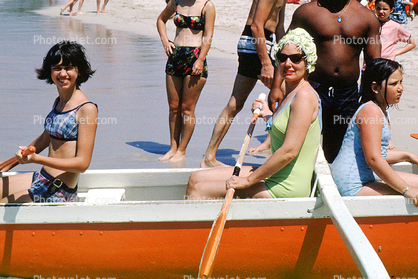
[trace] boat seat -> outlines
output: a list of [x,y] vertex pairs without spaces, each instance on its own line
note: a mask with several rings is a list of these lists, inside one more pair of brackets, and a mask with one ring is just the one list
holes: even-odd
[[109,188],[111,189],[89,189],[86,196],[85,201],[86,203],[93,204],[104,204],[117,203],[121,201],[125,200],[125,189],[117,188],[113,188],[115,189]]

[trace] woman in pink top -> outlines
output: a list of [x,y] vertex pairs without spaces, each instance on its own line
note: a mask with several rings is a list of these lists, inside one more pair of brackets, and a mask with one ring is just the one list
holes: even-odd
[[[394,0],[375,0],[375,12],[378,19],[380,23],[380,35],[382,48],[381,53],[381,57],[386,59],[395,60],[396,56],[403,54],[415,48],[416,44],[415,40],[412,38],[411,34],[406,31],[404,27],[400,24],[394,21],[389,19],[389,15],[394,9]],[[406,42],[407,44],[401,49],[397,50],[397,42]]]

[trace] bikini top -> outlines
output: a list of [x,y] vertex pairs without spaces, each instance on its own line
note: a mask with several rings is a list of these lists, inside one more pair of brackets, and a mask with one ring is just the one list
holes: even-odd
[[201,15],[199,16],[185,16],[177,12],[177,8],[179,0],[175,0],[176,6],[176,13],[173,19],[175,25],[179,28],[188,28],[194,30],[204,30],[205,20],[204,21],[203,11],[208,1],[206,1],[201,11]]
[[57,98],[55,102],[52,110],[47,116],[44,123],[44,128],[51,138],[67,141],[72,141],[77,140],[78,134],[78,124],[76,120],[76,113],[82,106],[86,104],[91,103],[97,106],[97,104],[90,102],[86,102],[71,110],[65,112],[61,112],[57,111],[56,107],[59,102],[59,98]]

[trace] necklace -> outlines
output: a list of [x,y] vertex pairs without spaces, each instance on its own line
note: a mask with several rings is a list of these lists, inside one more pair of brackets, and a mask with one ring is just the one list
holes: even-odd
[[350,4],[351,4],[351,0],[349,2],[342,12],[341,14],[338,14],[334,7],[329,1],[330,0],[327,0],[328,3],[332,8],[337,15],[338,17],[337,21],[340,23],[341,23],[342,19],[341,17],[345,12]]

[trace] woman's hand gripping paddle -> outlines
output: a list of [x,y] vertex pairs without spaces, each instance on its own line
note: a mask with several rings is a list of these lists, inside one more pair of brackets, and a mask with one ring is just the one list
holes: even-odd
[[418,134],[411,134],[410,136],[416,139],[418,139]]
[[[222,208],[220,212],[215,220],[213,224],[200,262],[198,278],[206,279],[210,277],[213,269],[213,264],[217,251],[222,234],[225,224],[227,215],[229,208],[230,202],[234,196],[235,190],[231,187],[227,192],[225,198]],[[234,176],[239,176],[243,160],[247,149],[258,117],[260,112],[261,107],[254,110],[252,119],[238,157],[233,173]],[[258,98],[258,99],[266,100],[266,94],[261,93]]]
[[[0,164],[0,172],[5,168],[18,162],[17,158],[14,156],[5,161]],[[27,156],[36,152],[36,148],[34,146],[30,146],[23,150],[22,149],[21,153],[23,156]]]

